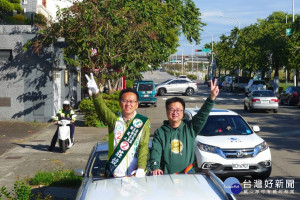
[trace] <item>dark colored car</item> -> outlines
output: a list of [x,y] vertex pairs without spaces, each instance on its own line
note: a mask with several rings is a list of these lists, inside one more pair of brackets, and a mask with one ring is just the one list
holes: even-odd
[[139,98],[139,104],[144,104],[146,105],[151,104],[155,107],[157,106],[157,102],[156,93],[157,93],[155,85],[153,81],[149,80],[137,80],[139,81],[135,81],[134,86],[133,86],[136,90],[138,92]]
[[289,87],[281,93],[279,97],[280,101],[281,106],[282,105],[286,103],[287,104],[290,106],[293,105],[297,105],[299,103],[300,91],[300,87],[292,86]]
[[251,78],[245,77],[235,77],[235,78],[232,84],[233,92],[245,92],[245,86],[247,86],[250,79]]

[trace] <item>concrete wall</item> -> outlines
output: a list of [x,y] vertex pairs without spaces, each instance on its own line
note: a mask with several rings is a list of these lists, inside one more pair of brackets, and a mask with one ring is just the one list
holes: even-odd
[[[39,55],[29,51],[25,52],[22,50],[24,44],[35,36],[35,31],[29,26],[23,26],[0,25],[0,50],[12,50],[12,57],[9,61],[0,63],[0,120],[40,121],[44,122],[50,120],[52,115],[54,114],[54,105],[53,100],[54,96],[53,91],[53,73],[54,67],[60,67],[58,66],[54,66],[53,60],[53,56],[60,56],[55,53],[54,48],[48,48]],[[59,73],[61,77],[61,102],[66,99],[69,99],[73,95],[77,102],[81,100],[81,91],[80,82],[77,82],[77,71],[75,67],[66,66],[66,70],[70,71],[69,76],[69,84],[64,84],[64,73],[65,69],[59,69]],[[62,62],[57,65],[64,65]]]

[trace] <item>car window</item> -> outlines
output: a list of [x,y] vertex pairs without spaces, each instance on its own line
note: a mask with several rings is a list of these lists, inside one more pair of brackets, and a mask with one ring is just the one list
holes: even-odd
[[167,84],[177,84],[179,82],[176,80],[172,80],[174,81],[171,81]]
[[270,91],[265,91],[261,90],[263,91],[254,91],[252,96],[257,97],[275,97],[275,96],[274,92]]
[[184,80],[177,80],[178,85],[179,84],[183,84],[188,82],[190,81]]
[[300,87],[293,87],[293,91],[295,91],[300,92]]
[[252,131],[245,121],[239,116],[233,115],[235,116],[225,115],[221,115],[219,116],[209,116],[205,125],[201,131],[199,135],[207,136],[226,135],[245,135],[252,134]]
[[162,84],[168,83],[171,79],[169,79],[161,83]]
[[89,177],[98,178],[102,178],[104,177],[105,167],[106,162],[108,157],[108,152],[106,151],[100,151],[102,152],[97,152],[95,153],[93,158],[92,158],[90,167],[89,172]]
[[152,91],[153,89],[153,84],[149,83],[150,84],[139,84],[138,89],[138,91]]
[[265,82],[263,81],[254,81],[253,84],[254,85],[262,84],[265,85]]

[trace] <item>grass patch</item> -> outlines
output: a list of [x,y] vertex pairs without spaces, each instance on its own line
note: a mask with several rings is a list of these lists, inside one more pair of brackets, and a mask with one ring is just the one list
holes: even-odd
[[46,186],[69,187],[79,187],[81,183],[82,179],[82,177],[79,177],[75,175],[73,170],[59,170],[57,171],[39,171],[34,177],[29,180],[31,185],[42,185]]

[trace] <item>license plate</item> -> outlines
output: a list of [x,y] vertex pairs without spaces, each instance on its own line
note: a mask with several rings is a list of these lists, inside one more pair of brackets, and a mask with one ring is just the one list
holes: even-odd
[[142,95],[145,97],[149,97],[149,95]]
[[232,164],[232,168],[233,170],[244,169],[249,169],[249,164]]
[[266,104],[270,102],[266,100],[262,100],[261,103],[264,104]]

